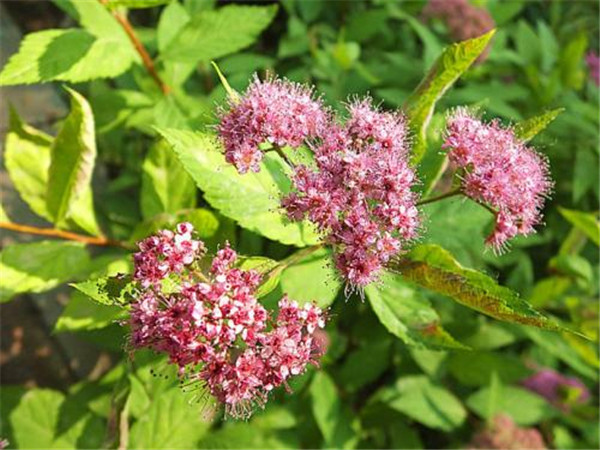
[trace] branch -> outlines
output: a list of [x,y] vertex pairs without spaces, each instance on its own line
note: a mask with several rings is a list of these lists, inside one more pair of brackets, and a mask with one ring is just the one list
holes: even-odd
[[[158,86],[164,95],[168,95],[171,91],[171,88],[160,78],[153,61],[151,57],[146,49],[135,33],[134,29],[126,16],[113,10],[109,12],[117,20],[124,30],[141,58],[144,66],[149,74]],[[108,0],[99,0],[104,6],[108,6]]]
[[417,206],[419,206],[430,203],[461,194],[461,190],[460,189],[456,189],[434,197],[430,197],[417,203]]
[[26,225],[18,224],[7,222],[0,222],[0,229],[5,229],[18,232],[37,235],[53,237],[80,242],[91,245],[106,246],[113,246],[123,248],[129,248],[125,243],[118,241],[109,239],[103,236],[98,237],[82,235],[54,228],[42,228]]

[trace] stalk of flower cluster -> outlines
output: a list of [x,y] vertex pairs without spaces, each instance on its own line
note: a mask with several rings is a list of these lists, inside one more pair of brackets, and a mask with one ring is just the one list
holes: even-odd
[[[284,295],[279,302],[279,311],[276,319],[271,319],[269,312],[258,302],[255,293],[262,277],[254,270],[242,270],[236,267],[237,253],[227,245],[218,251],[206,273],[202,271],[200,261],[206,252],[203,243],[192,236],[193,228],[188,222],[177,225],[176,232],[165,230],[140,242],[139,252],[134,255],[135,270],[134,279],[138,284],[139,292],[131,307],[131,347],[136,348],[149,348],[168,355],[170,362],[178,367],[180,376],[190,383],[200,383],[224,406],[227,414],[237,418],[247,418],[257,406],[263,407],[271,391],[306,370],[307,363],[316,364],[320,355],[318,343],[314,338],[314,333],[325,325],[325,312],[310,302],[302,307]],[[164,287],[167,279],[169,288]]]

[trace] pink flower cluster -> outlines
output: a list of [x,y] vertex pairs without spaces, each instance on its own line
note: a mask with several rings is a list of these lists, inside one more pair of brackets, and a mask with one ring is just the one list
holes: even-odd
[[544,397],[554,405],[559,408],[568,411],[573,404],[581,404],[587,402],[591,396],[590,392],[586,385],[578,378],[565,376],[551,369],[543,368],[520,383],[526,388]]
[[249,170],[257,172],[264,153],[258,147],[265,143],[280,147],[299,147],[308,139],[319,137],[327,125],[329,115],[321,102],[313,97],[313,91],[299,84],[273,78],[262,82],[256,76],[239,102],[229,99],[229,108],[220,112],[218,131],[224,144],[226,160],[235,166],[240,173],[245,173]]
[[535,428],[523,428],[518,426],[511,417],[505,414],[500,414],[495,417],[490,425],[485,429],[474,435],[470,448],[479,449],[498,449],[500,450],[517,449],[542,450],[548,448],[545,443],[542,434]]
[[496,212],[495,228],[485,242],[497,250],[501,250],[508,240],[519,234],[527,235],[534,232],[534,225],[538,224],[541,218],[541,210],[552,186],[549,176],[547,161],[517,137],[512,129],[503,127],[496,121],[486,124],[476,118],[465,109],[459,109],[449,118],[447,134],[443,147],[449,149],[449,160],[465,172],[462,175],[462,191],[476,201],[492,207]]
[[[308,303],[302,307],[285,296],[280,300],[278,316],[272,325],[267,311],[257,300],[254,294],[262,278],[256,271],[236,268],[237,253],[228,246],[219,250],[213,260],[208,274],[202,274],[200,266],[202,243],[191,238],[191,224],[180,224],[176,236],[162,230],[155,239],[150,238],[140,243],[140,252],[135,255],[135,277],[141,288],[138,298],[132,303],[130,318],[132,348],[148,348],[168,354],[171,363],[179,366],[179,373],[191,382],[201,382],[217,400],[225,405],[227,413],[235,417],[247,417],[252,413],[254,405],[263,407],[269,392],[305,370],[308,363],[316,364],[319,353],[314,333],[325,325],[325,314],[315,305]],[[173,247],[165,244],[171,244],[179,236],[184,236],[177,241],[181,247],[198,249],[191,258],[180,259],[173,256]],[[175,281],[166,288],[156,281],[160,277]],[[150,261],[154,261],[161,267],[155,271],[149,269]],[[177,264],[166,263],[172,256]]]
[[382,112],[373,106],[370,99],[348,104],[349,118],[343,126],[332,123],[320,142],[312,146],[315,157],[315,167],[297,166],[293,178],[294,191],[282,200],[290,220],[300,220],[307,217],[327,236],[327,241],[334,249],[334,258],[337,269],[350,286],[360,288],[373,281],[384,264],[394,255],[401,251],[403,243],[416,237],[419,221],[416,205],[417,195],[410,190],[415,181],[415,175],[408,162],[407,130],[404,118],[401,114]]
[[600,55],[593,51],[587,53],[585,60],[588,67],[590,77],[593,81],[596,86],[600,86]]

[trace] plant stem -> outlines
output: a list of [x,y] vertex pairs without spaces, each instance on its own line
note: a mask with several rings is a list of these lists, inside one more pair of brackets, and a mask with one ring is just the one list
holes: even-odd
[[[158,73],[151,57],[146,49],[135,33],[134,29],[127,17],[115,11],[109,11],[112,15],[119,23],[128,36],[134,47],[140,56],[147,71],[151,77],[158,86],[164,95],[168,95],[171,91],[171,89],[161,78]],[[105,6],[107,6],[109,0],[98,0]]]
[[442,200],[443,199],[462,194],[460,189],[454,189],[456,190],[449,191],[443,194],[425,199],[417,203],[417,206],[419,206],[430,203]]
[[283,151],[281,147],[275,144],[273,144],[273,149],[286,163],[291,169],[295,169],[295,165],[294,164]]
[[47,236],[80,242],[91,245],[106,246],[113,246],[123,248],[129,248],[126,244],[120,241],[112,240],[102,236],[87,236],[74,233],[54,228],[42,228],[26,225],[7,222],[0,222],[0,229],[5,229],[18,232],[36,235]]

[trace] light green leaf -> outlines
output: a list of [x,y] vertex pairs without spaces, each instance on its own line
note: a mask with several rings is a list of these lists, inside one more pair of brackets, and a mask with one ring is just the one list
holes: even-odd
[[550,110],[542,114],[522,121],[516,124],[514,129],[517,137],[526,142],[529,141],[542,131],[559,115],[564,111],[564,108],[558,108],[556,109]]
[[45,203],[47,174],[50,164],[50,148],[52,141],[52,137],[22,122],[15,110],[11,106],[9,128],[6,136],[5,157],[5,162],[10,178],[21,197],[37,215],[50,220]]
[[102,3],[98,1],[60,0],[52,0],[56,5],[63,10],[89,32],[98,37],[109,36],[113,36],[113,38],[125,43],[133,50],[128,37],[126,33],[121,26]]
[[11,443],[17,448],[65,448],[96,448],[102,444],[104,426],[102,420],[89,412],[81,405],[66,405],[64,394],[48,389],[35,389],[27,392],[22,398],[18,406],[11,412],[10,417],[15,442]]
[[119,320],[126,318],[126,311],[122,307],[110,305],[103,305],[90,301],[88,296],[78,291],[74,291],[71,295],[69,302],[59,317],[54,328],[54,332],[73,332],[86,330],[86,331],[104,328],[115,323]]
[[498,285],[493,279],[481,272],[461,266],[452,256],[449,252],[436,245],[427,244],[418,246],[405,258],[387,266],[392,270],[396,271],[408,280],[446,296],[468,307],[500,320],[530,325],[554,331],[568,331],[579,334],[562,326],[534,309],[530,304],[515,292],[505,287]]
[[467,415],[466,411],[461,403],[451,392],[440,386],[435,384],[426,377],[427,376],[408,376],[398,379],[395,385],[395,396],[385,402],[392,408],[403,413],[427,427],[439,429],[448,432],[462,425]]
[[198,237],[202,239],[206,244],[208,240],[214,240],[217,236],[220,227],[219,220],[213,212],[207,209],[201,208],[182,211],[176,214],[161,213],[142,222],[137,225],[129,240],[133,243],[137,242],[163,229],[174,229],[178,223],[185,222],[189,222],[194,226],[194,230]]
[[230,86],[226,78],[221,71],[218,65],[213,61],[211,61],[211,64],[217,73],[218,77],[219,77],[220,81],[225,89],[230,100],[236,103],[239,102],[240,98],[239,94]]
[[195,63],[202,61],[209,61],[245,48],[254,42],[259,35],[272,21],[277,11],[277,6],[247,6],[229,5],[218,9],[201,11],[193,16],[190,21],[186,24],[165,49],[161,56],[167,60]]
[[120,75],[130,67],[134,59],[130,43],[125,44],[113,35],[107,34],[97,37],[85,30],[77,29],[52,29],[28,34],[22,41],[18,52],[11,57],[0,74],[0,85],[10,85],[27,84],[57,80],[76,83],[101,78],[111,78]]
[[329,375],[325,371],[320,371],[315,374],[310,387],[310,393],[312,400],[312,409],[315,420],[324,438],[324,443],[323,448],[335,448],[342,449],[355,448],[358,438],[355,428],[357,423],[352,421],[352,414],[341,401],[336,388],[335,384]]
[[141,210],[144,217],[149,218],[161,213],[175,213],[181,209],[189,209],[194,207],[196,202],[196,187],[194,182],[185,170],[166,142],[162,141],[151,147],[144,161],[142,168]]
[[159,51],[162,53],[190,19],[190,15],[182,5],[178,1],[173,1],[166,7],[164,9],[160,17],[157,29],[157,40]]
[[426,135],[428,125],[435,108],[436,103],[454,83],[471,65],[486,48],[495,31],[493,30],[479,37],[451,45],[444,50],[426,76],[407,100],[405,107],[414,135],[412,162],[416,164],[421,160],[427,148]]
[[567,208],[559,207],[559,211],[567,221],[568,221],[575,227],[580,230],[593,242],[597,245],[600,245],[600,222],[598,219],[596,214],[568,209]]
[[370,284],[365,290],[373,310],[386,329],[409,345],[421,348],[439,349],[444,348],[452,348],[465,349],[468,348],[458,342],[444,330],[440,323],[440,318],[427,300],[416,290],[408,285],[397,275],[386,273],[382,277],[381,282]]
[[281,275],[281,288],[284,293],[288,294],[290,298],[299,302],[299,303],[314,302],[321,307],[324,308],[332,304],[336,297],[341,285],[331,259],[331,252],[325,249],[320,249],[315,252],[286,268]]
[[70,285],[99,304],[106,306],[123,306],[130,302],[133,297],[134,289],[134,285],[130,276],[119,274],[120,275],[108,276],[72,284]]
[[137,9],[150,8],[158,6],[164,5],[171,2],[171,0],[108,0],[108,3],[105,5],[110,9],[115,9],[121,7],[132,9]]
[[3,206],[0,203],[0,222],[3,222],[10,223],[10,220],[5,211]]
[[203,190],[207,201],[224,215],[236,221],[243,227],[274,240],[290,245],[305,246],[318,243],[318,237],[312,226],[306,223],[290,223],[280,212],[279,197],[290,191],[290,182],[286,174],[286,169],[283,162],[277,155],[267,154],[264,159],[262,169],[259,173],[238,174],[234,167],[226,163],[216,139],[211,135],[171,129],[159,129],[160,134],[170,143],[186,171],[192,176],[199,188]]
[[255,449],[259,450],[272,449],[282,450],[286,449],[293,450],[300,448],[300,442],[296,432],[291,433],[286,430],[263,429],[252,420],[248,423],[228,421],[221,428],[206,434],[195,448],[220,450]]
[[198,407],[195,403],[190,404],[189,399],[176,387],[165,391],[155,397],[145,414],[138,419],[131,428],[128,448],[179,449],[195,448],[198,442],[210,427],[210,423],[203,419]]
[[78,276],[86,271],[90,262],[89,256],[82,243],[59,241],[41,241],[32,243],[11,245],[4,248],[0,254],[0,302],[8,301],[16,294],[27,292],[42,292],[53,288],[60,284]]
[[[531,425],[539,422],[544,419],[549,418],[555,415],[557,411],[548,404],[545,399],[524,389],[512,386],[502,386],[502,395],[495,400],[496,405],[494,409],[494,414],[503,413],[510,415],[517,424],[522,425]],[[487,416],[489,415],[490,395],[494,395],[489,387],[485,387],[475,393],[468,398],[466,403],[468,407],[482,417],[489,420],[493,418]]]
[[276,288],[279,282],[279,276],[281,272],[279,268],[280,264],[276,261],[269,258],[260,256],[248,257],[241,256],[240,259],[239,268],[243,270],[253,270],[259,273],[263,276],[261,283],[256,292],[257,299],[263,297]]
[[[91,205],[91,194],[85,192],[89,187],[96,156],[96,148],[94,126],[94,121],[91,109],[85,98],[76,92],[67,88],[71,98],[71,111],[65,120],[51,147],[51,161],[48,176],[46,206],[54,222],[60,226],[64,224],[64,219],[69,215],[76,214],[79,218],[86,216],[84,222],[91,224],[91,230],[86,227],[86,231],[95,231],[98,235],[98,228],[94,218],[93,205]],[[83,210],[82,206],[87,206],[88,210]],[[75,219],[78,223],[82,221]],[[84,200],[87,204],[83,205]]]

